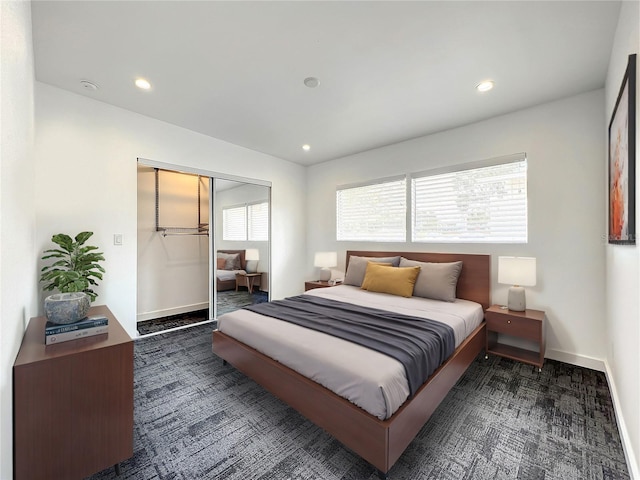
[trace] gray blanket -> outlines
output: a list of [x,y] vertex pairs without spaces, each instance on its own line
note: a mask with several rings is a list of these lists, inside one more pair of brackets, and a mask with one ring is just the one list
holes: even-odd
[[366,347],[389,356],[401,362],[405,368],[411,397],[428,378],[455,350],[454,330],[447,325],[436,321],[347,303],[308,295],[301,295],[281,300],[248,306],[244,309],[292,323],[338,337]]

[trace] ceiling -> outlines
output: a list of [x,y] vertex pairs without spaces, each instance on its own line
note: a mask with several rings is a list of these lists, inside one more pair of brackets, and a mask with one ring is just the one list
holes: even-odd
[[[305,165],[314,164],[466,124],[604,86],[620,5],[618,1],[518,1],[510,2],[290,1],[220,1],[33,1],[32,12],[36,80],[257,151]],[[493,91],[478,93],[474,87],[486,78],[496,82]],[[144,92],[133,85],[137,77],[148,78],[153,88]],[[320,86],[309,89],[302,80],[317,76]],[[83,79],[100,86],[95,92],[80,85]],[[303,143],[312,147],[303,152]]]

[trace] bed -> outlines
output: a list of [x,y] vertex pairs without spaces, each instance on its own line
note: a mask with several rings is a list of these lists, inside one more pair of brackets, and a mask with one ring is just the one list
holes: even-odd
[[481,312],[480,324],[472,330],[468,336],[459,342],[453,353],[408,400],[404,402],[386,418],[380,418],[328,388],[252,347],[232,335],[219,331],[213,333],[213,352],[227,361],[322,428],[378,469],[380,476],[385,479],[388,472],[451,388],[483,348],[486,334],[482,314],[489,304],[490,296],[490,257],[486,255],[347,251],[347,264],[352,257],[385,257],[400,256],[413,261],[443,263],[462,261],[462,269],[457,283],[456,298],[479,303]]
[[[246,273],[245,268],[246,270],[245,250],[218,250],[217,253],[216,278],[216,288],[218,292],[228,290],[232,290],[236,288],[236,273]],[[231,259],[232,256],[237,258],[237,263],[235,268],[230,265],[234,262]]]

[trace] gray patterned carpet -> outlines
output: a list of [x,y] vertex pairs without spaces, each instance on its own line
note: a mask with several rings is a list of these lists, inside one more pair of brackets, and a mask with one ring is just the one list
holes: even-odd
[[254,291],[252,294],[242,290],[238,291],[231,290],[227,291],[218,292],[217,303],[217,315],[220,316],[225,313],[236,310],[245,306],[253,304],[267,302],[268,300],[268,293],[261,291]]
[[[134,457],[123,463],[121,476],[116,478],[113,468],[97,474],[92,479],[166,479],[275,480],[284,479],[361,480],[377,478],[375,469],[228,364],[223,366],[221,360],[211,353],[211,325],[200,325],[185,330],[139,339],[135,344],[135,395]],[[389,473],[390,480],[473,480],[532,479],[538,480],[629,479],[606,381],[602,373],[553,361],[546,362],[543,371],[504,359],[480,356],[476,359]]]
[[[137,329],[140,335],[144,335],[155,333],[174,328],[186,326],[208,320],[209,316],[208,309],[194,311],[150,320],[141,321],[137,323]],[[218,316],[238,309],[251,304],[262,303],[268,301],[268,292],[256,291],[252,292],[229,290],[217,293],[217,314]]]

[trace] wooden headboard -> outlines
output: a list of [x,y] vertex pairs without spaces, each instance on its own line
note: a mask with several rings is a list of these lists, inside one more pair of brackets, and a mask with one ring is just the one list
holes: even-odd
[[221,249],[216,251],[223,253],[232,254],[236,254],[236,253],[240,254],[241,265],[241,269],[245,270],[246,266],[245,253],[245,250],[223,250]]
[[462,261],[463,265],[457,286],[456,297],[480,303],[485,311],[490,306],[491,298],[490,286],[491,282],[491,260],[490,255],[478,254],[439,253],[419,252],[391,252],[369,251],[347,251],[345,269],[348,267],[350,256],[380,257],[401,256],[411,260],[436,263]]

